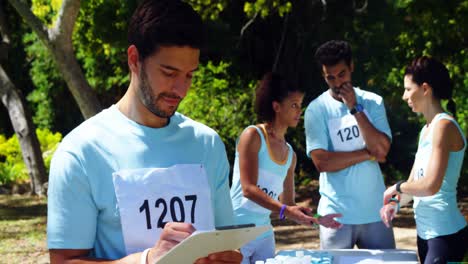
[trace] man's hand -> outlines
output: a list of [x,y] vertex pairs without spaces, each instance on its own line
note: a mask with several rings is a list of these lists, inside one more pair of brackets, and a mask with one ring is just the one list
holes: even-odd
[[[156,244],[150,251],[147,258],[147,263],[155,263],[166,253],[175,246],[188,237],[195,231],[195,229],[192,224],[187,223],[169,222],[165,226],[159,240]],[[211,254],[206,257],[198,259],[195,263],[200,264],[208,263],[212,264],[217,263],[234,263],[239,264],[242,260],[242,256],[240,252],[236,251],[225,251]]]
[[386,156],[383,156],[376,153],[373,153],[368,149],[365,150],[368,152],[370,158],[369,158],[370,160],[372,156],[373,157],[375,161],[379,162],[380,163],[385,163],[386,161]]
[[355,106],[357,102],[355,92],[353,87],[351,83],[350,82],[346,82],[341,85],[339,96],[343,101],[343,102],[350,110]]
[[342,224],[333,219],[336,218],[342,217],[342,214],[329,214],[327,215],[318,217],[316,221],[317,221],[316,223],[328,228],[338,229],[342,227]]
[[162,233],[161,232],[160,238],[154,247],[150,251],[147,258],[147,263],[156,263],[160,258],[162,256],[166,253],[171,249],[193,233],[195,229],[192,225],[188,223],[168,222],[165,226]]
[[224,252],[219,252],[211,254],[206,257],[202,258],[196,260],[195,264],[213,264],[217,263],[224,264],[224,263],[229,264],[227,263],[237,264],[241,263],[243,257],[242,254],[238,251],[222,251]]

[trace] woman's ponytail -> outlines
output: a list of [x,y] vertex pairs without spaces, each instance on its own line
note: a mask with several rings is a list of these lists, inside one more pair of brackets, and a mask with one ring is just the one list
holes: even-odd
[[454,118],[457,119],[456,112],[456,105],[453,99],[451,97],[448,101],[447,106],[448,111],[451,112]]

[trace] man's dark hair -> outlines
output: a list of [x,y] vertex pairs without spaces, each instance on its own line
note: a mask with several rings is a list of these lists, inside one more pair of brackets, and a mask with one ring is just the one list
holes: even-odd
[[339,40],[331,40],[326,42],[320,46],[317,50],[315,54],[315,58],[318,63],[320,67],[324,65],[325,66],[333,66],[337,64],[341,61],[343,61],[349,66],[351,66],[352,58],[352,53],[350,44],[348,42]]
[[188,4],[179,0],[144,0],[138,7],[133,14],[129,23],[128,32],[128,45],[135,45],[139,53],[140,60],[143,60],[154,53],[162,46],[189,46],[193,48],[201,49],[203,42],[203,36],[204,32],[202,19],[196,11]]

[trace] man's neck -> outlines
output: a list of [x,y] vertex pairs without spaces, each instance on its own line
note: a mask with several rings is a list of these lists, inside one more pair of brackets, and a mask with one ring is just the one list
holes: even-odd
[[161,128],[166,126],[169,122],[169,118],[162,118],[157,116],[147,109],[145,105],[141,101],[135,89],[132,88],[131,84],[127,90],[125,94],[116,104],[118,109],[128,118],[132,120],[141,125],[153,128]]

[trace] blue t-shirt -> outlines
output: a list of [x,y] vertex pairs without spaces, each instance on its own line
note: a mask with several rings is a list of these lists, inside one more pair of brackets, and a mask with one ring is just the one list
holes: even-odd
[[[258,167],[259,171],[257,183],[258,187],[261,189],[273,199],[278,200],[279,196],[283,190],[283,184],[289,168],[290,168],[293,156],[293,148],[288,143],[288,155],[286,161],[276,161],[271,158],[269,151],[269,145],[266,140],[263,133],[259,127],[255,126],[250,126],[247,128],[256,128],[261,140],[261,145],[258,154]],[[233,170],[233,181],[230,193],[231,195],[233,205],[236,224],[244,224],[253,223],[258,226],[271,224],[270,219],[271,211],[262,207],[254,202],[243,196],[242,187],[240,182],[239,159],[239,153],[236,151],[235,161]],[[258,238],[262,238],[273,233],[270,231]]]
[[[199,188],[208,188],[210,194],[215,226],[233,225],[233,213],[228,184],[229,166],[224,145],[215,131],[178,113],[171,117],[168,126],[161,128],[152,128],[141,125],[129,119],[114,105],[84,122],[64,138],[53,157],[50,170],[48,197],[48,216],[47,231],[48,249],[92,249],[91,256],[99,258],[116,259],[124,257],[126,253],[120,215],[112,173],[128,170],[136,170],[144,168],[167,168],[177,164],[199,164],[205,168],[208,185]],[[167,208],[169,210],[178,210],[186,201],[171,201]],[[154,210],[155,202],[151,200],[148,208]],[[168,210],[165,221],[172,221]],[[152,216],[151,221],[158,220],[157,216]],[[140,207],[140,212],[134,212],[145,216]],[[180,214],[172,216],[181,219]],[[190,209],[190,204],[186,204],[185,208]]]
[[435,194],[431,196],[420,197],[414,196],[414,213],[418,236],[426,240],[441,236],[453,234],[464,228],[467,224],[457,205],[457,185],[460,174],[467,143],[464,134],[456,121],[445,113],[442,113],[435,116],[432,122],[434,124],[425,138],[421,137],[425,134],[427,128],[424,126],[421,131],[414,165],[413,178],[416,181],[425,177],[426,171],[432,152],[432,142],[435,124],[442,119],[447,119],[454,123],[458,129],[464,141],[464,146],[461,150],[454,152],[450,152],[447,167],[440,190]]
[[[334,213],[341,213],[344,217],[337,219],[343,224],[365,224],[380,221],[379,211],[382,205],[382,195],[385,189],[383,178],[378,162],[374,161],[364,161],[335,172],[321,172],[319,181],[321,197],[318,208],[319,214],[324,215]],[[350,114],[349,110],[345,104],[333,98],[328,90],[309,104],[305,113],[305,128],[307,153],[309,157],[312,150],[321,149],[332,152],[347,152],[365,148],[365,143],[354,116]],[[391,131],[387,119],[383,99],[377,94],[355,88],[357,103],[362,105],[367,116],[375,128],[384,133],[391,139]]]

